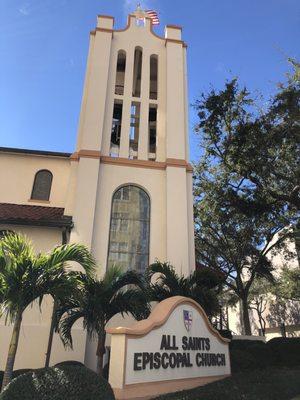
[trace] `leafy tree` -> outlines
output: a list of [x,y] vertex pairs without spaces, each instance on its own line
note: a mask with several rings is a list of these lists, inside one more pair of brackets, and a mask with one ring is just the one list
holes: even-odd
[[269,282],[265,279],[257,279],[253,284],[250,290],[249,295],[249,308],[254,311],[257,315],[260,328],[262,335],[265,335],[266,324],[267,322],[266,313],[268,305],[271,301],[271,297],[270,296],[272,288]]
[[149,314],[149,306],[144,292],[145,290],[143,279],[135,271],[122,272],[121,268],[114,266],[108,269],[103,278],[97,279],[86,276],[82,276],[82,288],[79,295],[71,299],[58,310],[58,319],[60,320],[59,331],[64,344],[68,346],[72,347],[72,328],[79,319],[83,318],[83,326],[87,331],[89,338],[97,338],[97,345],[98,371],[100,376],[102,376],[103,368],[103,357],[105,353],[106,325],[115,314],[130,314],[138,320],[146,318]]
[[201,135],[202,157],[195,167],[195,186],[196,250],[197,258],[200,263],[225,273],[227,286],[232,289],[241,300],[244,331],[247,335],[251,333],[248,308],[249,304],[248,298],[251,287],[258,276],[272,279],[272,263],[268,257],[271,252],[281,251],[290,256],[286,244],[288,238],[293,236],[293,230],[285,227],[295,226],[299,219],[300,173],[299,163],[300,155],[299,107],[300,97],[299,64],[294,62],[295,71],[286,84],[279,87],[278,91],[266,109],[262,109],[258,101],[251,97],[246,88],[240,89],[237,79],[227,82],[224,90],[217,91],[213,89],[207,94],[203,94],[195,106],[200,120],[196,127],[196,132]]
[[195,130],[203,135],[205,154],[202,164],[210,166],[214,165],[218,170],[221,166],[223,174],[218,178],[223,180],[223,186],[224,204],[230,204],[247,215],[269,212],[290,209],[299,217],[300,203],[300,87],[300,64],[293,60],[289,60],[293,67],[293,73],[288,75],[287,83],[279,85],[278,93],[270,100],[267,108],[263,109],[245,88],[240,89],[236,78],[226,84],[225,90],[218,92],[214,90],[207,94],[202,96],[195,106],[200,120]]
[[94,264],[92,258],[88,250],[84,246],[77,244],[65,245],[57,247],[48,254],[35,254],[32,245],[26,237],[20,234],[5,234],[0,241],[0,315],[5,315],[7,320],[13,324],[13,329],[2,386],[3,389],[11,380],[18,343],[23,313],[33,302],[38,301],[40,305],[45,295],[49,295],[60,298],[70,286],[70,282],[63,278],[66,272],[67,262],[77,262],[88,269],[88,265]]
[[[179,295],[191,298],[201,305],[209,317],[210,318],[219,311],[219,307],[217,295],[222,284],[223,279],[222,275],[218,274],[210,269],[202,268],[196,270],[188,276],[179,276],[171,265],[167,263],[161,263],[157,261],[150,266],[147,272],[147,278],[149,286],[148,291],[150,301],[161,301],[170,297]],[[152,277],[156,274],[158,274],[156,279]]]
[[283,299],[287,300],[296,301],[300,301],[300,268],[291,269],[287,267],[284,267],[281,272],[280,276],[277,280],[274,292],[275,292],[277,296]]
[[214,316],[212,320],[212,324],[214,325],[216,329],[223,330],[229,330],[229,308],[231,307],[235,307],[239,299],[236,295],[232,290],[225,286],[223,286],[221,290],[218,294],[219,310],[218,314]]
[[251,334],[251,329],[249,315],[249,293],[252,285],[258,277],[263,277],[271,281],[273,280],[272,272],[273,268],[272,263],[268,256],[272,250],[282,251],[286,244],[284,239],[288,233],[282,232],[276,241],[276,233],[269,224],[257,225],[255,220],[234,212],[230,213],[225,212],[218,208],[218,203],[209,197],[202,200],[197,204],[196,223],[196,254],[197,260],[207,267],[217,271],[222,271],[226,278],[224,285],[235,293],[237,297],[241,300],[243,328],[245,334]]
[[267,316],[268,323],[272,326],[278,326],[282,324],[287,325],[296,325],[300,323],[300,269],[298,268],[291,269],[286,266],[284,266],[274,285],[269,289],[272,295],[269,304],[269,313]]
[[298,301],[287,300],[282,298],[275,294],[270,302],[269,307],[269,312],[266,318],[268,322],[271,327],[277,327],[283,325],[287,325],[291,326],[300,324],[300,302]]

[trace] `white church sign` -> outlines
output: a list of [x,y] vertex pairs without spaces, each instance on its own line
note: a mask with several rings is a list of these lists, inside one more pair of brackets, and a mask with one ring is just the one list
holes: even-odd
[[129,328],[121,327],[108,329],[107,332],[112,334],[109,382],[113,388],[117,399],[147,399],[163,393],[187,389],[218,380],[230,375],[229,340],[223,338],[211,325],[204,311],[196,302],[191,299],[179,296],[175,296],[163,301],[156,306],[148,319],[136,323]]

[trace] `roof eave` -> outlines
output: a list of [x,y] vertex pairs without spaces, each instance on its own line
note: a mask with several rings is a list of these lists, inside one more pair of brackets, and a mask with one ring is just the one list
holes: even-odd
[[41,220],[27,219],[28,220],[22,219],[10,218],[4,219],[0,218],[0,224],[14,225],[29,226],[51,227],[58,228],[65,228],[72,229],[74,225],[72,219],[72,217],[68,217],[61,220],[55,220],[45,219]]
[[53,151],[37,150],[28,149],[14,148],[4,147],[0,147],[0,152],[10,154],[15,154],[30,155],[54,157],[66,158],[68,159],[73,154],[71,153]]

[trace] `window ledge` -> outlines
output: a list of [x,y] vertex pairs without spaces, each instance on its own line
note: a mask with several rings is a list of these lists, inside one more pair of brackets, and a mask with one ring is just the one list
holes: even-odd
[[29,202],[37,203],[50,204],[50,201],[48,200],[30,199],[28,199],[28,203]]

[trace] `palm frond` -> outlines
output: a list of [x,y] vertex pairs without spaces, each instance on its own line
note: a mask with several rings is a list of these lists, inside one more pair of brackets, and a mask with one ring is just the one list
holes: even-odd
[[74,309],[70,310],[65,317],[61,319],[58,331],[59,331],[60,337],[65,347],[70,347],[72,350],[73,348],[72,329],[74,325],[80,318],[84,317],[84,314],[82,310],[78,309]]
[[21,234],[9,233],[1,238],[0,242],[0,246],[3,252],[13,258],[17,260],[26,259],[34,259],[34,253],[32,244],[26,236]]
[[[126,272],[121,274],[117,277],[114,279],[110,281],[111,289],[115,293],[119,290],[129,285],[133,285],[143,290],[145,289],[145,283],[144,279],[142,275],[135,272],[135,271],[130,270]],[[105,278],[105,282],[107,282],[106,280]]]
[[139,289],[128,289],[123,291],[119,291],[114,297],[110,303],[109,308],[109,312],[107,316],[107,322],[115,315],[120,313],[123,317],[126,314],[131,314],[135,319],[139,320],[144,319],[148,317],[150,312],[150,307],[147,301],[143,292]]
[[70,262],[75,262],[79,264],[84,270],[87,274],[91,275],[95,272],[95,268],[96,264],[94,259],[87,247],[80,244],[75,243],[71,244],[67,244],[60,246],[58,246],[48,255],[46,265],[47,268],[52,268],[56,266],[60,266],[64,264],[66,265]]

